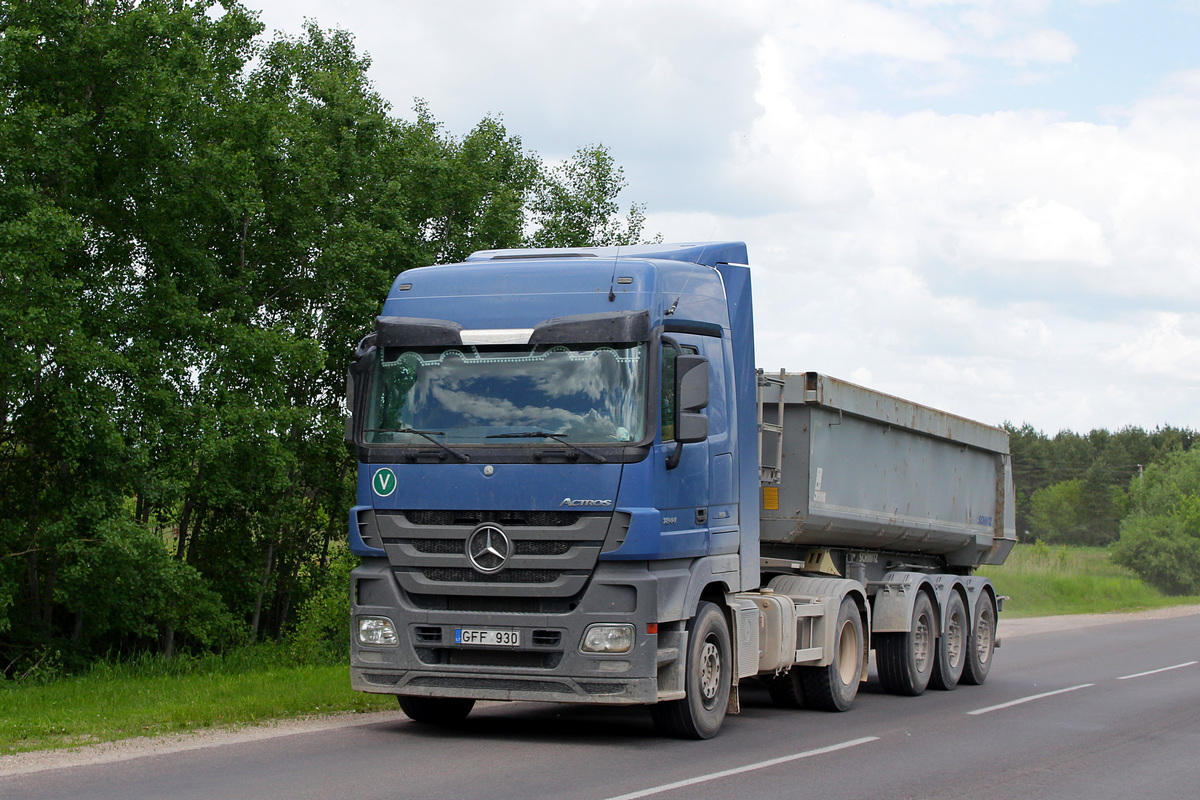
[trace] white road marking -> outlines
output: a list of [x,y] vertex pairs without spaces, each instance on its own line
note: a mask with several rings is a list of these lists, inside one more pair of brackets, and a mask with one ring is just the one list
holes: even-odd
[[967,712],[970,715],[979,715],[1033,701],[1094,686],[1092,682],[1071,687],[1039,694],[1022,698],[1005,703]]
[[1125,680],[1143,677],[1195,665],[1200,662],[1194,661],[1190,661],[1185,663],[1153,670],[1130,675],[1122,676],[1117,680]]
[[634,800],[697,784],[744,773],[798,760],[846,749],[878,740],[880,737],[865,737],[834,745],[755,763],[740,767],[700,776],[610,798],[607,800]]

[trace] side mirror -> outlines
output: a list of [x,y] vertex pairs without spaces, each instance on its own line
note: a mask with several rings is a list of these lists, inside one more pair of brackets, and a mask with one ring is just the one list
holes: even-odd
[[708,439],[708,418],[700,413],[709,403],[709,363],[706,358],[693,354],[680,354],[676,361],[676,400],[678,409],[675,440],[681,444],[700,442]]

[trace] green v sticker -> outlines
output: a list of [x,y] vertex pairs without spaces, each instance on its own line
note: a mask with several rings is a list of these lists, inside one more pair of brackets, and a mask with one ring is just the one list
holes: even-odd
[[371,482],[375,493],[382,497],[390,496],[395,490],[397,485],[397,480],[393,471],[389,468],[382,468],[375,472]]

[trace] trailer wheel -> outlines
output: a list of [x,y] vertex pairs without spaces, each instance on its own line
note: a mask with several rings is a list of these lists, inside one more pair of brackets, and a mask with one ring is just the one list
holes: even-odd
[[932,603],[927,593],[919,592],[913,608],[910,630],[904,633],[888,633],[877,635],[877,669],[881,683],[886,692],[900,695],[915,696],[922,694],[928,686],[933,670],[936,642],[936,629]]
[[665,734],[681,738],[708,739],[716,735],[722,724],[728,706],[732,674],[731,640],[728,621],[720,608],[711,602],[701,602],[694,617],[689,623],[685,683],[686,697],[680,700],[664,701],[651,707],[652,717],[658,729]]
[[944,610],[945,625],[943,634],[939,637],[930,684],[932,688],[940,690],[951,690],[956,687],[962,676],[969,646],[969,631],[964,603],[957,591],[952,591]]
[[985,593],[978,600],[971,626],[965,662],[961,682],[970,685],[980,685],[984,683],[990,670],[995,643],[997,616],[995,602],[990,595]]
[[851,596],[842,600],[836,625],[835,650],[832,663],[824,667],[793,667],[793,672],[799,671],[804,690],[804,694],[811,707],[830,711],[846,711],[852,706],[859,687],[864,655],[864,634],[862,621],[857,604]]
[[475,703],[475,699],[463,698],[443,698],[407,695],[397,695],[399,706],[405,715],[416,722],[434,724],[451,724],[460,722],[468,716]]

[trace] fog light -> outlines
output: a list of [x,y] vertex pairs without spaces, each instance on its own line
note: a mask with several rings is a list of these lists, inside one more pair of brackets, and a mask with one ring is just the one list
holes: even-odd
[[634,640],[634,626],[626,624],[615,625],[599,624],[590,626],[584,634],[581,646],[582,651],[586,653],[626,653],[632,649]]
[[358,628],[358,639],[361,644],[375,646],[395,646],[399,644],[399,638],[392,621],[385,617],[360,617]]

